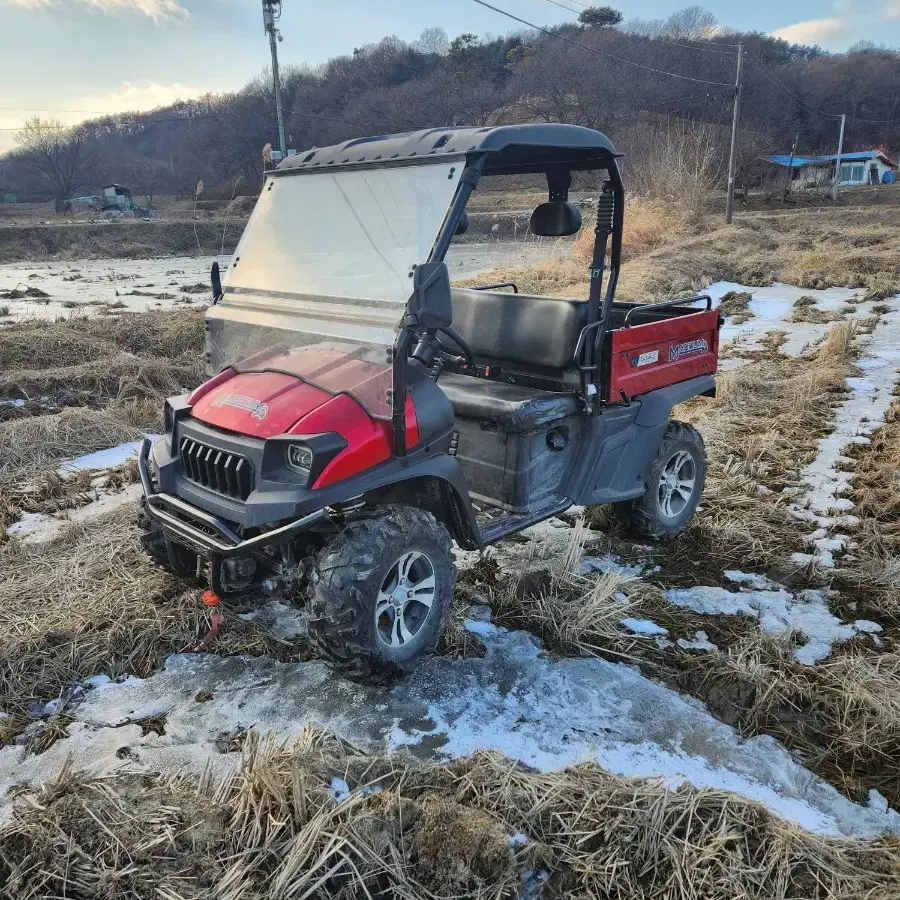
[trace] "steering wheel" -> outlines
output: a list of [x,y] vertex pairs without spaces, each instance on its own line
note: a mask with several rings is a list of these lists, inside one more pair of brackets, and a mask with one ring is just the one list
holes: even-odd
[[[457,330],[450,326],[446,326],[438,329],[437,342],[441,353],[452,358],[458,358],[461,351],[467,365],[474,368],[476,364],[473,350],[465,339]],[[441,334],[450,339],[456,346],[451,348],[441,340]]]

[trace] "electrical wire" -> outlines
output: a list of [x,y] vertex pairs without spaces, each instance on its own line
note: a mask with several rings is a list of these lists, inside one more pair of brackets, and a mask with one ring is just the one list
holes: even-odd
[[[676,47],[715,54],[736,57],[736,53],[730,50],[713,49],[712,47],[701,47],[683,43],[662,37],[649,37],[649,41],[658,41]],[[723,47],[732,46],[738,46],[734,45],[722,44]]]
[[[208,114],[151,119],[118,119],[116,113],[103,113],[104,118],[109,118],[114,120],[108,124],[115,126],[143,126],[155,124],[188,123],[199,121],[218,119],[230,119],[226,113]],[[319,120],[361,128],[368,128],[372,126],[360,122],[298,111],[291,116]],[[67,131],[86,123],[78,123],[70,125],[41,125],[44,129],[51,130]],[[17,128],[0,128],[0,132],[19,132],[24,130],[24,125]],[[404,124],[409,126],[414,124],[409,120],[405,120]],[[65,111],[59,110],[59,112],[78,112],[76,111]],[[96,122],[91,124],[105,124]]]
[[[687,49],[716,54],[732,56],[737,56],[734,52],[727,50],[699,47],[684,43],[680,43],[661,36],[657,37],[645,36],[649,41],[656,41]],[[585,3],[580,2],[580,0],[568,0],[568,2],[577,3],[583,9],[579,10],[573,9],[567,6],[559,0],[546,0],[544,1],[571,12],[580,14],[583,10],[589,8]],[[738,45],[732,45],[724,44],[720,46],[731,46],[735,47]],[[685,40],[693,40],[689,38]]]
[[554,38],[597,54],[654,74],[670,77],[690,82],[725,87],[734,87],[728,83],[697,78],[648,66],[604,51],[537,25],[509,12],[492,5],[484,0],[471,0],[475,3],[513,20],[525,26]]
[[580,11],[565,5],[557,0],[546,0],[544,1],[550,3],[553,5],[572,13],[580,14]]
[[[783,92],[791,97],[802,107],[825,118],[839,119],[845,114],[837,113],[831,113],[814,106],[805,101],[800,95],[775,76],[763,65],[751,59],[755,69],[767,78],[776,86],[780,88]],[[871,119],[848,113],[846,119],[866,124],[876,124],[887,125],[900,124],[900,118],[890,119]]]

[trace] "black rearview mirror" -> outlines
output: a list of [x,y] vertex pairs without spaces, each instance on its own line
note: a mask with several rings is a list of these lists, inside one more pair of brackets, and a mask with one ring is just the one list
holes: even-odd
[[574,235],[581,229],[583,220],[580,210],[572,204],[566,201],[550,201],[537,207],[532,214],[530,227],[532,232],[538,236],[560,237]]
[[451,290],[449,272],[444,262],[429,262],[417,266],[413,273],[413,293],[408,303],[408,313],[416,324],[427,329],[436,329],[448,327],[452,322]]

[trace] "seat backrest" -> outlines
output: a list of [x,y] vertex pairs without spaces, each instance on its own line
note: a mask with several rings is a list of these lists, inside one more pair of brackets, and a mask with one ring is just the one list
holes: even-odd
[[587,321],[587,303],[583,300],[568,298],[552,298],[505,292],[482,291],[455,287],[452,291],[453,325],[470,344],[478,359],[507,364],[510,368],[521,366],[523,371],[546,370],[560,372],[574,367],[573,357],[579,336]]

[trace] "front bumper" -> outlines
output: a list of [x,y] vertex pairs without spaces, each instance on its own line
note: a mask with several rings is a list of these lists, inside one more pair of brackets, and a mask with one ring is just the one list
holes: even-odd
[[218,556],[224,558],[247,555],[280,542],[328,518],[327,510],[319,509],[286,524],[248,539],[243,539],[222,519],[170,494],[155,490],[147,464],[154,444],[150,438],[145,438],[138,459],[138,464],[147,514],[157,522],[169,538],[205,556]]

